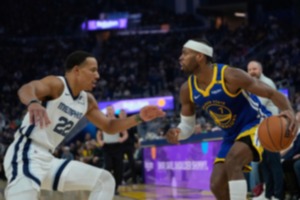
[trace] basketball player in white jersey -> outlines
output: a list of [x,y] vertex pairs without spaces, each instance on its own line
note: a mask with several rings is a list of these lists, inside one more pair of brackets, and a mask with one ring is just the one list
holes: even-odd
[[15,138],[13,142],[9,147],[5,156],[4,164],[6,176],[8,181],[5,191],[5,196],[7,200],[37,200],[39,195],[40,189],[64,191],[87,190],[91,192],[88,200],[109,200],[113,198],[115,186],[115,182],[111,174],[104,170],[83,163],[54,158],[51,154],[80,119],[84,116],[99,128],[108,133],[116,133],[127,129],[134,126],[143,121],[149,121],[158,117],[162,117],[166,114],[156,106],[147,106],[141,109],[140,113],[131,117],[124,119],[108,119],[99,109],[97,103],[93,95],[84,91],[90,91],[96,86],[96,82],[99,78],[98,67],[97,61],[91,54],[80,51],[76,51],[68,56],[65,65],[66,70],[65,77],[48,76],[40,80],[32,81],[24,85],[19,89],[18,94],[22,103],[27,106],[28,111],[24,118],[21,126],[15,134]]

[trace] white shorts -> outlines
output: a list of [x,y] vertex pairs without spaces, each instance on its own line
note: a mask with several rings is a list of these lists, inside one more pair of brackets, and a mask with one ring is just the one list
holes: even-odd
[[8,183],[5,192],[6,197],[13,193],[15,194],[19,192],[30,190],[35,190],[40,191],[40,189],[63,191],[84,190],[91,191],[95,185],[101,174],[105,170],[76,161],[72,161],[56,158],[46,149],[35,143],[30,139],[25,136],[17,136],[14,141],[9,147],[6,153],[4,161],[4,168]]

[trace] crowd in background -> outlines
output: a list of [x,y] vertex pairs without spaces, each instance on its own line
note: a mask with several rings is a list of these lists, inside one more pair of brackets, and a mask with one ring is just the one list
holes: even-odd
[[[300,41],[296,34],[290,31],[282,32],[271,31],[259,32],[259,27],[243,26],[232,32],[225,28],[208,30],[211,34],[205,35],[205,31],[187,31],[163,34],[122,36],[112,35],[107,39],[96,42],[94,35],[74,38],[25,39],[21,41],[1,41],[0,57],[4,58],[0,64],[1,72],[0,77],[2,81],[0,97],[0,108],[1,112],[0,117],[1,135],[11,134],[20,124],[24,108],[19,102],[17,95],[17,89],[24,83],[32,79],[37,79],[48,74],[63,75],[63,62],[66,55],[74,49],[81,49],[93,51],[99,60],[100,79],[94,92],[97,101],[155,96],[171,95],[175,96],[175,110],[179,109],[178,99],[179,89],[186,77],[181,71],[178,61],[182,45],[189,37],[205,36],[215,45],[215,60],[224,63],[228,63],[233,66],[245,68],[247,62],[246,58],[255,51],[258,58],[264,66],[264,73],[273,80],[280,87],[288,87],[290,91],[290,98],[296,110],[300,110],[299,84],[300,78]],[[255,48],[254,39],[259,44],[264,44]],[[256,31],[259,36],[252,36]],[[219,35],[224,36],[219,41]],[[171,115],[171,120],[176,118]]]

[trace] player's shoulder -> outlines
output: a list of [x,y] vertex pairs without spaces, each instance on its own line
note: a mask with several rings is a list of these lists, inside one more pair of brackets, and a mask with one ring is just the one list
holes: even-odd
[[48,75],[50,76],[47,76],[41,79],[41,81],[50,85],[59,86],[57,87],[61,86],[60,87],[64,85],[63,78],[62,78],[58,76],[52,75]]
[[228,72],[235,71],[242,71],[242,70],[236,67],[234,67],[230,65],[223,64],[222,67],[225,67],[225,71],[230,71]]
[[180,91],[184,91],[189,90],[189,84],[187,79],[184,83],[182,83],[180,90]]
[[224,71],[224,74],[225,78],[238,78],[243,75],[247,74],[244,70],[240,69],[239,68],[228,65],[227,65]]
[[96,103],[97,105],[97,103],[96,99],[92,93],[85,91],[85,92],[87,96],[87,98],[89,105],[94,104]]
[[48,87],[51,92],[50,96],[55,99],[56,98],[57,98],[63,93],[65,86],[65,82],[64,84],[63,78],[57,76],[51,75],[45,77],[40,80],[42,84],[43,84],[47,87]]
[[87,96],[88,106],[88,111],[95,109],[98,109],[98,104],[96,99],[93,94],[89,92],[85,92]]

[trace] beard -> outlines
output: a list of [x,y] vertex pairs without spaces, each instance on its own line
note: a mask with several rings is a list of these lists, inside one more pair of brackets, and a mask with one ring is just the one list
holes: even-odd
[[259,79],[260,78],[260,74],[253,73],[249,75],[251,75],[251,77]]
[[193,71],[191,70],[182,68],[182,70],[186,76],[187,74],[188,76],[193,74]]
[[194,68],[190,66],[192,65],[181,65],[181,69],[184,73],[186,75],[192,75],[194,71]]

